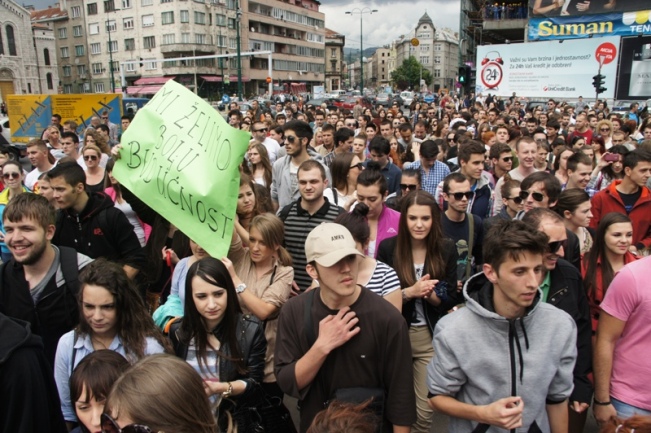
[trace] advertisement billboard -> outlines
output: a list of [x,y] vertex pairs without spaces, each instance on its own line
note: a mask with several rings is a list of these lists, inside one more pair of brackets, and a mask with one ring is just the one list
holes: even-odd
[[619,77],[616,94],[617,99],[624,100],[646,99],[651,98],[651,36],[641,36],[622,39],[618,77]]
[[622,12],[597,15],[565,16],[553,17],[531,18],[528,23],[528,40],[533,41],[584,38],[591,38],[597,36],[634,36],[651,33],[651,9],[637,12]]
[[592,15],[605,13],[641,11],[649,8],[649,0],[529,0],[529,5],[530,17],[539,17]]
[[613,98],[615,87],[620,41],[620,37],[603,37],[603,38],[496,45],[481,46],[477,47],[477,68],[476,93],[490,94],[508,97],[515,93],[519,96],[549,98],[574,98],[580,96],[594,95],[594,89],[592,85],[592,77],[597,74],[601,63],[601,74],[605,76],[605,86],[608,90],[600,96],[607,98]]

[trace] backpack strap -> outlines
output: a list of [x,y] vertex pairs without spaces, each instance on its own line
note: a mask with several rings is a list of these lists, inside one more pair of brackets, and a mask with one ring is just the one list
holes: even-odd
[[290,204],[286,206],[278,213],[278,216],[284,223],[292,209],[292,208],[298,203],[295,201]]
[[76,330],[76,328],[73,332],[74,334],[71,357],[70,370],[70,376],[74,370],[75,366],[76,354],[77,354],[76,343],[78,339],[78,334]]
[[469,230],[468,249],[468,253],[466,266],[465,277],[467,279],[471,276],[472,265],[474,242],[474,225],[475,223],[473,214],[469,213],[467,215],[469,219]]
[[313,305],[316,289],[313,289],[302,295],[305,297],[304,306],[304,326],[306,334],[307,339],[310,346],[313,346],[316,341],[316,335],[315,335],[313,323],[311,315],[311,310]]
[[75,297],[76,298],[79,291],[79,286],[78,275],[79,273],[77,255],[77,251],[71,248],[63,247],[59,247],[60,255],[60,265],[65,282],[68,288]]

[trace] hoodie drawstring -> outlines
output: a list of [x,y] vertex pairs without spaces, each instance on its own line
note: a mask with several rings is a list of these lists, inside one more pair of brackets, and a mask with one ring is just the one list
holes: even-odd
[[[514,347],[513,342],[515,342],[515,348],[517,348],[518,359],[520,366],[520,372],[519,376],[521,385],[523,383],[524,363],[523,358],[522,349],[520,341],[517,335],[516,324],[519,320],[525,341],[525,346],[527,351],[529,348],[529,343],[524,322],[520,319],[515,320],[509,320],[509,345],[511,350],[512,372],[515,366],[516,365],[512,365],[515,363],[513,351]],[[513,394],[515,397],[515,383],[513,389]],[[511,378],[515,379],[514,377]]]

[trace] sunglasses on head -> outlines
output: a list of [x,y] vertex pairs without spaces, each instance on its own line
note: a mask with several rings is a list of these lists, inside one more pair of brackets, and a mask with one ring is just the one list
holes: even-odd
[[417,185],[404,184],[400,184],[400,187],[402,191],[406,190],[413,191],[417,190]]
[[564,241],[553,241],[548,243],[549,249],[551,253],[556,254],[560,249],[562,246],[565,250],[565,246],[567,241],[563,240]]
[[520,190],[519,196],[522,200],[526,200],[530,194],[534,200],[538,202],[542,202],[544,200],[544,196],[542,193],[538,192],[521,191]]
[[20,178],[20,173],[16,173],[14,172],[12,173],[3,173],[3,175],[2,175],[4,179],[10,179],[8,178],[16,179]]
[[147,426],[136,424],[132,424],[128,425],[121,429],[120,428],[115,420],[114,420],[107,414],[101,414],[101,421],[102,433],[153,433],[153,431]]
[[350,166],[350,169],[355,168],[362,170],[364,166],[363,167],[363,163],[360,162],[356,164]]
[[455,200],[461,200],[465,197],[469,200],[473,198],[474,196],[474,192],[472,191],[469,191],[465,192],[458,192],[448,194],[453,197],[454,197]]
[[82,158],[86,161],[92,160],[93,161],[97,160],[99,158],[95,155],[86,155]]

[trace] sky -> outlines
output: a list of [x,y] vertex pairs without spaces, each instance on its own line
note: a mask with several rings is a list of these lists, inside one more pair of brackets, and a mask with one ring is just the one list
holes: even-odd
[[371,9],[378,9],[377,13],[363,15],[363,43],[365,47],[386,45],[401,35],[413,31],[420,17],[427,12],[436,27],[447,27],[457,32],[459,27],[460,13],[460,5],[459,0],[379,0],[350,2],[350,0],[321,0],[320,10],[326,15],[326,27],[346,36],[346,47],[353,48],[359,48],[360,40],[360,14],[348,15],[344,13],[356,8],[363,9],[367,7]]

